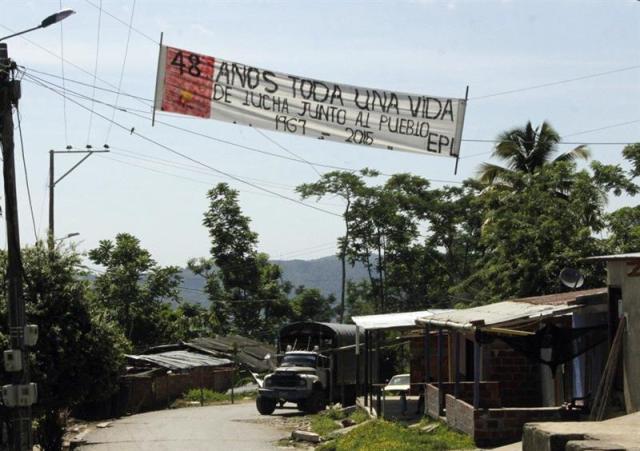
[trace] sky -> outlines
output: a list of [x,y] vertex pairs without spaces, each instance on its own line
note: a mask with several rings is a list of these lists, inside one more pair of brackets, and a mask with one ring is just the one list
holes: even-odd
[[[60,76],[64,70],[66,88],[87,96],[73,98],[81,107],[25,77],[22,83],[21,122],[34,217],[32,222],[18,136],[16,146],[21,240],[24,245],[47,236],[49,150],[110,146],[110,154],[93,154],[55,187],[56,238],[79,233],[68,241],[84,252],[124,231],[135,235],[161,265],[185,265],[188,258],[208,256],[210,244],[202,219],[207,206],[206,191],[223,180],[240,191],[240,204],[260,238],[259,249],[278,259],[309,259],[334,254],[336,238],[343,233],[341,200],[329,198],[310,203],[339,216],[315,210],[224,177],[129,133],[130,128],[205,164],[296,200],[295,185],[315,181],[325,169],[250,150],[245,147],[293,158],[290,152],[310,162],[356,169],[370,167],[385,173],[409,172],[433,180],[434,188],[473,177],[482,161],[490,161],[491,143],[463,141],[458,173],[454,176],[454,160],[309,139],[198,118],[161,114],[158,119],[203,134],[199,137],[161,125],[151,126],[149,100],[153,98],[160,32],[164,33],[164,44],[271,70],[340,83],[443,97],[462,97],[470,86],[463,140],[493,140],[503,130],[547,120],[568,142],[613,143],[638,142],[640,135],[640,6],[639,0],[542,1],[283,1],[105,0],[101,0],[29,1],[0,0],[0,37],[38,24],[44,17],[64,7],[78,12],[60,24],[8,40],[10,56],[30,74],[61,85]],[[624,165],[620,152],[625,145],[592,144],[593,157],[605,163]],[[55,160],[57,178],[74,165],[81,156],[57,154]],[[631,198],[611,198],[609,209],[635,204]],[[122,74],[121,91],[142,99],[115,95]],[[120,112],[88,98],[129,109]],[[0,245],[6,245],[4,221],[0,227]],[[98,114],[116,120],[124,129],[114,126]],[[133,8],[133,31],[128,35]]]

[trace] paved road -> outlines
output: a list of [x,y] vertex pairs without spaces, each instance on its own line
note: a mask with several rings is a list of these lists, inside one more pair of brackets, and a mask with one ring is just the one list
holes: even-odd
[[79,449],[86,451],[97,451],[116,450],[120,451],[147,450],[170,451],[184,450],[195,451],[205,450],[264,451],[277,449],[275,442],[284,437],[287,433],[263,422],[257,422],[259,416],[253,403],[240,403],[242,404],[184,408],[151,412],[131,416],[114,421],[110,427],[91,431],[85,438],[88,443]]

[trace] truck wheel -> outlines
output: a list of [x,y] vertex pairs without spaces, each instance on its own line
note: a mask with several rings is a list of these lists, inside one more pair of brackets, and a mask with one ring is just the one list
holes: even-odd
[[325,409],[326,405],[324,394],[321,390],[316,389],[312,393],[310,397],[306,399],[303,405],[303,409],[305,413],[314,414]]
[[262,415],[269,415],[273,413],[276,407],[276,403],[277,403],[276,399],[263,397],[264,396],[258,396],[256,399],[256,405],[258,412]]

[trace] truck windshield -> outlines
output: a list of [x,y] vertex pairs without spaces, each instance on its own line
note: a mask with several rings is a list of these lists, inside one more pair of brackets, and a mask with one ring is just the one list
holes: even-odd
[[311,367],[315,368],[316,366],[317,359],[315,355],[301,354],[289,354],[284,356],[281,366],[294,366]]

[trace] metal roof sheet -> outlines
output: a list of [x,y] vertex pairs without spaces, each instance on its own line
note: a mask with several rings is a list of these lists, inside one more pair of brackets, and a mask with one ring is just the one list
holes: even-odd
[[581,290],[532,297],[513,299],[509,299],[510,301],[519,302],[523,302],[535,304],[557,305],[564,304],[571,304],[585,302],[592,302],[600,300],[602,296],[608,293],[607,287],[605,287],[591,289]]
[[233,357],[234,342],[237,347],[237,358],[240,364],[245,366],[252,371],[258,372],[269,371],[275,363],[264,359],[269,353],[275,359],[276,350],[273,346],[245,337],[235,335],[233,336],[226,336],[204,337],[196,338],[184,345],[190,348],[216,356]]
[[416,319],[428,317],[437,314],[452,311],[444,309],[432,309],[421,311],[395,313],[371,315],[367,315],[352,317],[352,321],[359,327],[366,330],[400,329],[403,328],[417,328]]
[[192,352],[185,350],[178,350],[154,354],[132,355],[126,355],[127,358],[131,360],[148,363],[152,365],[172,370],[184,370],[199,367],[217,367],[232,364],[231,360],[215,357],[210,355]]
[[591,261],[614,260],[635,260],[640,259],[640,251],[635,253],[615,254],[612,255],[596,256],[589,257],[584,259],[586,261]]
[[491,326],[506,325],[513,322],[550,316],[568,312],[583,307],[579,304],[573,305],[563,304],[559,305],[535,304],[524,302],[505,301],[466,309],[455,310],[417,319],[418,324],[429,324],[439,327],[446,327],[470,329],[481,326]]

